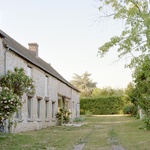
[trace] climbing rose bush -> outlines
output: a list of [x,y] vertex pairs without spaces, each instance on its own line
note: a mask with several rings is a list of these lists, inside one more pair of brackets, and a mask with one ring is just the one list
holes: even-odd
[[21,99],[17,95],[13,93],[13,91],[6,87],[0,87],[0,122],[2,122],[7,119],[11,117],[13,113],[17,111],[20,107],[21,109],[22,103]]

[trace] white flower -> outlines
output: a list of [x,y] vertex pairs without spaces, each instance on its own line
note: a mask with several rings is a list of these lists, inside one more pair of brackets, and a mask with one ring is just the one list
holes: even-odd
[[9,90],[9,88],[7,87],[3,88],[6,90]]

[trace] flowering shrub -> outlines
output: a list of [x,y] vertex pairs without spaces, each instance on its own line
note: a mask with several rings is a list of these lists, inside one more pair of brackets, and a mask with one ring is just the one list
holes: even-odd
[[19,109],[22,105],[21,99],[17,95],[13,93],[13,91],[6,87],[0,87],[0,122],[2,122],[10,117],[11,117],[11,115]]
[[35,91],[34,82],[31,77],[30,79],[25,73],[23,68],[19,68],[15,67],[14,70],[14,72],[13,72],[9,70],[10,71],[6,72],[8,73],[0,77],[0,86],[3,87],[7,87],[13,91],[13,93],[14,93],[21,97],[23,94],[24,93],[28,92],[34,94]]

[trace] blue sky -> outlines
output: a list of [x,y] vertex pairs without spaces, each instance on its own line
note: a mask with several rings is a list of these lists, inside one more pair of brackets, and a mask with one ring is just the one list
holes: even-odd
[[81,75],[86,71],[91,73],[91,79],[99,84],[96,85],[101,88],[102,87],[110,86],[114,88],[125,88],[131,80],[131,71],[128,69],[124,69],[124,65],[128,60],[124,59],[116,62],[117,58],[117,53],[113,50],[103,58],[97,57],[98,47],[108,41],[111,36],[118,35],[121,31],[123,27],[122,22],[118,21],[114,21],[110,19],[99,19],[100,14],[98,8],[100,4],[99,0],[54,0],[15,0],[11,1],[7,0],[0,0],[0,25],[1,29],[24,46],[28,48],[28,43],[37,42],[39,45],[39,56],[49,63],[66,79],[70,81],[75,73]]

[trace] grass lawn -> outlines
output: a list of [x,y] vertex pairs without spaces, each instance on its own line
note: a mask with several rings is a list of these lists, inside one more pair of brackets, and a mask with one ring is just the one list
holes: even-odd
[[46,129],[35,131],[31,131],[23,133],[15,134],[4,134],[0,133],[0,149],[3,150],[60,150],[73,150],[75,145],[84,144],[83,150],[109,150],[113,149],[119,145],[121,149],[116,150],[123,150],[122,149],[128,150],[150,150],[150,131],[141,129],[139,129],[139,126],[143,125],[142,121],[128,116],[99,116],[85,117],[83,116],[84,120],[87,124],[80,127],[63,127],[65,126],[51,127]]

